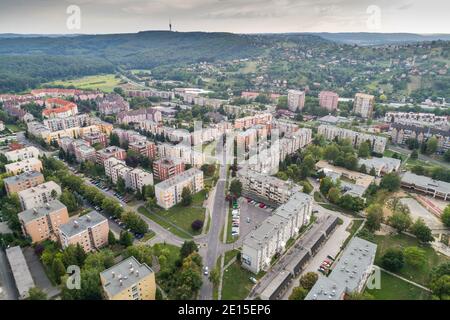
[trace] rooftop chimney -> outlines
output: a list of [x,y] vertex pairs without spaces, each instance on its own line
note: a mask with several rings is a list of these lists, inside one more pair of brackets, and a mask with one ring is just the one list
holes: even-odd
[[74,220],[73,224],[74,222],[74,228],[78,228],[79,224],[78,225],[78,221]]

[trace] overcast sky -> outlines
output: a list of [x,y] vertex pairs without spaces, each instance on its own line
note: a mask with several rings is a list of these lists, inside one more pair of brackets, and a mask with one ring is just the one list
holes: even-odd
[[[239,33],[296,32],[401,32],[424,33],[450,33],[450,0],[0,0],[0,33],[44,33],[48,34],[73,33],[123,33],[147,30],[167,30],[170,18],[175,31],[223,31]],[[65,12],[71,4],[80,7],[80,29],[68,29],[67,20],[70,15]]]

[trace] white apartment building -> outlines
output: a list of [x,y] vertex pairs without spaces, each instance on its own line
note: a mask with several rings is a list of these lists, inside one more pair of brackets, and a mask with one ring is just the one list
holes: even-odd
[[182,200],[182,192],[185,187],[189,187],[193,195],[194,194],[201,191],[204,187],[203,180],[203,172],[195,168],[192,168],[168,179],[155,185],[155,193],[158,205],[166,210],[170,208],[178,203]]
[[373,151],[380,154],[383,154],[387,143],[387,138],[379,136],[358,132],[347,129],[341,128],[335,126],[325,125],[320,125],[318,128],[318,134],[322,135],[325,139],[329,140],[333,140],[337,137],[340,139],[349,139],[354,147],[357,147],[363,142],[369,141],[371,145]]
[[205,162],[205,156],[201,150],[198,151],[191,147],[183,144],[174,145],[166,143],[158,144],[158,153],[160,157],[173,158],[181,160],[183,163],[191,165],[198,168],[202,166]]
[[304,108],[305,100],[305,92],[296,90],[289,90],[288,93],[288,107],[290,111],[295,112],[298,110],[302,110]]
[[54,118],[44,119],[43,124],[49,128],[52,132],[57,131],[63,130],[76,127],[82,127],[86,126],[89,120],[89,115],[87,114],[81,114],[77,115],[64,118]]
[[153,185],[153,175],[150,173],[141,169],[136,168],[134,169],[127,166],[123,160],[119,160],[116,158],[112,157],[104,161],[105,171],[105,175],[111,178],[111,180],[115,185],[121,177],[125,182],[126,187],[136,191],[137,190],[142,190],[142,187],[146,185]]
[[384,121],[388,123],[398,123],[406,125],[422,126],[429,126],[434,127],[440,129],[449,129],[450,125],[449,116],[438,116],[432,113],[426,113],[404,112],[387,112],[385,115]]
[[353,108],[353,112],[358,115],[359,115],[364,118],[370,118],[372,117],[375,100],[375,96],[362,93],[357,93],[355,96]]
[[275,177],[262,174],[246,168],[242,168],[237,173],[237,177],[241,182],[244,195],[258,200],[258,201],[266,203],[270,205],[275,206],[282,204],[288,201],[291,196],[295,193],[301,191],[301,187],[290,181],[284,181]]
[[[53,181],[48,182],[44,183],[37,186],[18,192],[19,199],[23,210],[26,210],[42,206],[51,201],[56,199],[61,193],[61,187]],[[56,193],[56,197],[52,197],[52,193],[54,190]]]
[[27,159],[34,158],[38,158],[40,154],[39,150],[35,147],[31,146],[20,149],[7,152],[4,154],[7,160],[12,162],[21,161]]
[[244,239],[242,253],[242,266],[252,272],[256,273],[269,267],[272,258],[276,253],[280,253],[284,251],[288,240],[296,236],[303,225],[307,225],[310,221],[312,212],[313,200],[311,196],[300,192],[296,192],[291,196],[287,202],[276,209],[272,216],[263,221],[261,225],[255,230],[251,231]]
[[130,171],[129,171],[126,179],[126,183],[127,187],[129,187],[133,190],[142,190],[142,187],[146,185],[153,185],[154,183],[153,177],[152,173],[147,172],[141,169],[136,168]]

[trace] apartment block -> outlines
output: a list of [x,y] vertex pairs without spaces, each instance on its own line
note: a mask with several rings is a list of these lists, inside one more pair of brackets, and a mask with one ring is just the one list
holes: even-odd
[[180,159],[163,158],[158,160],[153,163],[153,173],[156,180],[162,181],[166,180],[170,178],[183,172],[185,168],[184,164]]
[[47,239],[50,239],[54,241],[58,239],[60,226],[69,222],[69,216],[67,207],[58,200],[52,200],[44,205],[23,211],[18,214],[19,220],[21,224],[24,235],[30,237],[33,243],[40,242]]
[[377,176],[379,176],[390,173],[399,171],[401,164],[401,160],[388,157],[377,158],[376,156],[372,158],[364,159],[358,159],[358,166],[365,165],[367,173],[369,173],[373,167],[375,171]]
[[244,238],[241,261],[243,267],[254,273],[257,273],[262,270],[266,270],[270,265],[273,256],[284,251],[288,240],[296,236],[302,226],[306,225],[310,222],[312,211],[313,201],[312,197],[300,192],[296,192],[289,197],[288,201],[279,207],[274,211],[273,215],[264,220],[258,228],[252,231]]
[[450,148],[450,130],[441,129],[441,128],[423,126],[409,125],[398,123],[391,123],[389,133],[392,139],[392,142],[396,144],[404,144],[410,139],[416,139],[420,143],[424,142],[430,138],[434,136],[438,141],[438,151],[444,152]]
[[201,191],[204,187],[203,180],[203,172],[195,168],[192,168],[168,179],[155,185],[155,192],[158,205],[167,210],[178,203],[182,200],[182,192],[185,187],[189,188],[193,194]]
[[45,205],[47,203],[51,201],[56,199],[61,193],[61,187],[53,181],[49,181],[40,185],[18,192],[19,199],[23,210],[26,210]]
[[343,139],[349,139],[354,147],[358,147],[363,142],[369,141],[371,145],[373,151],[380,154],[383,154],[388,140],[384,137],[363,133],[328,125],[320,125],[318,128],[318,134],[322,135],[326,140],[332,140],[336,138]]
[[30,171],[14,176],[5,178],[4,181],[5,188],[8,195],[22,191],[36,186],[40,184],[44,183],[44,177],[42,173],[37,171]]
[[242,168],[237,173],[237,177],[242,183],[243,194],[246,196],[268,204],[272,206],[276,206],[287,202],[294,193],[301,191],[301,187],[290,181],[284,181],[280,179],[253,171],[246,168]]
[[5,156],[8,161],[13,162],[21,161],[27,159],[34,158],[38,158],[40,154],[40,152],[36,147],[30,146],[31,147],[27,147],[16,150],[10,151],[4,153]]
[[89,143],[89,145],[93,145],[98,144],[102,145],[104,149],[108,144],[108,140],[107,135],[101,132],[88,132],[82,136],[82,139]]
[[143,121],[139,121],[136,125],[138,128],[146,132],[151,133],[154,135],[160,135],[164,133],[164,127],[162,123],[158,123],[150,120],[145,120]]
[[46,108],[42,112],[42,116],[45,118],[65,118],[69,117],[74,116],[78,113],[78,109],[75,103],[58,98],[50,98],[45,100],[45,104]]
[[39,159],[33,158],[32,158],[24,160],[8,164],[5,165],[6,174],[7,173],[15,175],[21,173],[33,171],[41,172],[43,168],[42,163]]
[[153,185],[154,183],[153,177],[152,173],[150,173],[141,169],[137,168],[135,168],[128,172],[128,173],[125,180],[126,182],[127,187],[131,188],[133,190],[137,190],[141,191],[143,186],[149,185]]
[[319,106],[326,109],[330,111],[332,111],[337,110],[339,97],[337,93],[328,91],[321,91],[318,96],[319,100]]
[[60,235],[59,239],[63,249],[68,247],[70,244],[75,245],[80,244],[86,253],[98,249],[108,244],[108,237],[109,229],[108,220],[97,212],[92,210],[90,213],[73,220],[60,226]]
[[119,160],[113,157],[108,159],[104,163],[105,171],[105,175],[111,178],[111,180],[114,184],[118,183],[119,178],[121,178],[125,181],[126,187],[135,190],[141,190],[143,186],[148,185],[153,185],[153,175],[150,173],[138,168],[134,169],[127,166],[123,160]]
[[147,141],[137,141],[129,143],[129,149],[130,149],[143,156],[152,159],[156,157],[157,155],[157,148],[155,143],[145,140]]
[[355,96],[353,108],[353,112],[358,115],[359,115],[364,118],[370,118],[372,117],[375,100],[375,96],[362,93],[357,93]]
[[129,143],[141,141],[145,142],[147,139],[146,137],[133,130],[125,130],[118,128],[114,129],[113,128],[113,133],[117,135],[119,138],[121,144],[128,142]]
[[128,112],[130,109],[129,103],[121,96],[117,94],[109,94],[104,97],[105,98],[99,99],[97,100],[98,108],[100,113],[106,115],[117,114],[121,112]]
[[116,158],[120,160],[124,160],[126,157],[126,151],[123,149],[119,147],[115,146],[109,146],[109,147],[97,151],[96,157],[97,161],[98,164],[103,165],[105,161],[106,160],[112,157]]
[[205,154],[201,150],[197,151],[195,148],[182,144],[174,145],[166,143],[158,144],[158,153],[160,157],[172,158],[173,159],[178,159],[185,163],[185,164],[189,164],[197,168],[201,167],[205,162]]
[[234,123],[234,128],[237,129],[242,129],[244,130],[254,126],[255,125],[265,125],[269,127],[270,128],[273,118],[272,114],[270,113],[259,113],[252,116],[245,117],[236,119]]
[[157,123],[162,121],[162,112],[154,108],[140,108],[142,109],[128,111],[126,112],[122,112],[118,114],[116,119],[119,124],[125,124],[127,125],[131,123],[137,123],[143,121],[149,120]]
[[131,97],[146,97],[144,98],[151,97],[158,97],[164,99],[170,100],[175,98],[175,94],[173,92],[169,91],[162,91],[153,89],[150,89],[146,90],[126,90],[126,94]]
[[100,273],[100,278],[105,298],[108,300],[155,300],[156,296],[156,290],[155,273],[147,264],[141,263],[135,258],[131,256],[110,268]]
[[426,127],[432,127],[440,129],[449,129],[450,125],[450,116],[438,116],[432,113],[426,113],[404,112],[387,112],[385,115],[384,121],[388,123],[397,123],[406,125],[410,125]]
[[61,118],[57,117],[46,119],[44,119],[43,123],[49,130],[53,132],[57,131],[64,130],[76,127],[82,127],[86,126],[89,120],[89,115],[85,114],[77,114],[77,115],[65,117]]
[[256,146],[258,141],[257,136],[257,131],[254,129],[250,128],[250,129],[243,131],[239,132],[236,134],[236,138],[237,148],[238,152],[245,153],[249,151],[251,147],[252,147]]
[[293,112],[295,112],[304,108],[305,102],[305,92],[296,90],[289,90],[288,93],[288,109]]

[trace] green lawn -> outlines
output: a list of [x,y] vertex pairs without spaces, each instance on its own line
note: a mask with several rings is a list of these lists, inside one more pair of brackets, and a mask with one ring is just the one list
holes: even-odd
[[229,262],[235,257],[236,257],[239,252],[239,250],[238,249],[235,249],[225,252],[224,263],[224,267]]
[[115,74],[107,74],[101,75],[88,76],[70,80],[59,80],[44,84],[44,86],[66,86],[64,87],[72,86],[78,89],[99,90],[106,92],[112,92],[114,88],[120,84],[121,80],[120,78],[115,78]]
[[377,300],[426,300],[430,299],[430,294],[426,291],[409,283],[389,274],[385,272],[381,271],[381,289],[366,289],[365,292],[369,293]]
[[224,272],[222,290],[222,300],[242,300],[246,298],[250,291],[254,284],[248,279],[255,276],[252,273],[241,267],[239,263],[236,261],[228,268]]
[[[168,220],[167,222],[155,215],[148,212],[148,210],[143,207],[139,208],[140,212],[175,234],[184,238],[188,238],[201,233],[201,230],[195,232],[191,227],[193,221],[198,220],[204,221],[205,213],[205,209],[202,205],[206,195],[205,190],[193,195],[193,201],[190,206],[186,207],[180,204],[173,207],[168,210],[164,210],[160,208],[153,210],[156,214]],[[171,223],[182,230],[179,230],[170,224]]]
[[432,268],[442,263],[449,261],[450,259],[440,254],[436,253],[432,247],[421,245],[416,238],[401,234],[402,235],[386,236],[375,236],[375,240],[378,245],[375,261],[375,264],[381,266],[381,258],[388,248],[396,248],[403,249],[412,246],[417,246],[425,251],[427,264],[421,269],[417,269],[405,264],[403,268],[397,273],[405,278],[428,287],[429,285],[429,276]]
[[24,130],[24,129],[15,124],[5,124],[5,127],[13,133],[18,132]]
[[154,250],[154,254],[158,256],[163,252],[165,253],[164,255],[166,256],[168,265],[175,265],[175,263],[178,259],[180,254],[180,248],[174,245],[161,243],[157,243],[151,248]]

